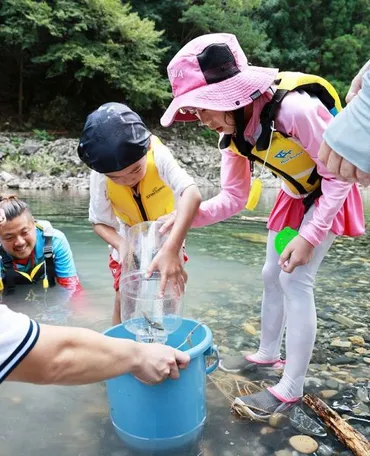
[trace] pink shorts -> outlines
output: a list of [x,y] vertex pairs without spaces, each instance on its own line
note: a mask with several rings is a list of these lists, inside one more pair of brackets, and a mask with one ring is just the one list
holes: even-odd
[[112,255],[109,255],[109,268],[111,271],[113,278],[114,281],[113,286],[114,290],[117,291],[119,290],[119,285],[122,268],[122,265],[112,258]]

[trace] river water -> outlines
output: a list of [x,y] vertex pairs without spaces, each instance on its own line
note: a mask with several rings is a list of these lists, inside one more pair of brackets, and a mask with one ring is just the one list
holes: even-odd
[[[266,217],[271,207],[277,190],[269,189],[264,192],[263,198],[256,212],[239,216],[214,226],[191,231],[187,240],[187,249],[190,259],[187,268],[189,276],[184,315],[206,323],[211,329],[222,354],[232,354],[242,350],[253,350],[257,347],[260,328],[259,308],[262,291],[261,270],[264,260],[266,225],[249,217]],[[75,387],[50,387],[11,383],[4,383],[0,389],[0,456],[132,456],[115,435],[109,419],[109,412],[103,384]],[[370,321],[369,310],[370,236],[355,239],[339,238],[325,259],[317,279],[316,299],[319,316],[317,341],[307,382],[307,391],[318,391],[337,388],[339,392],[350,384],[370,379],[369,367],[364,358],[370,358],[370,339],[366,338]],[[69,300],[67,292],[59,288],[50,289],[46,294],[36,286],[31,294],[22,291],[3,301],[15,310],[24,312],[42,323],[65,325],[82,326],[102,331],[110,327],[113,299],[112,280],[107,266],[108,254],[107,245],[93,233],[87,218],[88,193],[28,192],[22,195],[29,203],[35,217],[48,220],[56,227],[64,231],[70,242],[84,290],[83,298]],[[264,440],[264,425],[238,419],[230,413],[230,403],[218,387],[220,378],[216,375],[208,382],[208,416],[203,439],[192,448],[177,454],[192,456],[200,454],[211,456],[275,455],[277,451],[287,451],[282,456],[300,455],[289,448],[289,443],[267,444]],[[360,352],[335,348],[330,343],[337,337],[345,340],[356,334],[365,336],[365,344]],[[350,454],[330,437],[323,441],[337,455]],[[345,315],[357,324],[350,327],[332,319],[332,315]],[[364,193],[367,219],[370,222],[370,193]],[[344,367],[334,360],[347,355]],[[367,423],[362,432],[370,432]],[[276,439],[282,440],[282,436],[276,432]],[[329,373],[324,376],[325,365]]]

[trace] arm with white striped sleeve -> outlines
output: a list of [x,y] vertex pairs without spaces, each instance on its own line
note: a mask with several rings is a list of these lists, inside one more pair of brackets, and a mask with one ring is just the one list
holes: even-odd
[[169,377],[175,379],[179,377],[179,369],[186,368],[190,360],[188,355],[171,347],[160,344],[142,344],[129,340],[108,337],[88,329],[81,328],[40,325],[30,319],[25,315],[13,312],[4,305],[0,305],[0,383],[5,380],[16,381],[38,384],[69,385],[82,385],[101,381],[130,372],[140,380],[146,383],[154,384],[162,381]]
[[26,315],[13,312],[4,305],[0,305],[0,384],[12,372],[31,350],[34,346],[38,339],[40,330],[38,323],[29,319]]

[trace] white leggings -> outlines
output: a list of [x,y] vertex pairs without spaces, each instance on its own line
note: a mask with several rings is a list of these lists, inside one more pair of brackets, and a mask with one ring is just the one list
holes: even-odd
[[[303,394],[304,381],[313,350],[316,334],[316,313],[313,289],[315,277],[319,267],[335,238],[335,234],[330,232],[322,243],[314,249],[313,256],[308,264],[298,267],[290,274],[283,272],[278,263],[279,257],[274,246],[274,240],[277,233],[273,231],[269,231],[267,243],[266,260],[262,273],[264,284],[261,315],[261,338],[259,351],[250,357],[256,361],[272,361],[280,359],[280,351],[283,335],[286,327],[286,364],[282,378],[278,384],[273,387],[273,391],[279,396],[287,400],[295,399]],[[313,206],[303,218],[302,226],[312,218]]]

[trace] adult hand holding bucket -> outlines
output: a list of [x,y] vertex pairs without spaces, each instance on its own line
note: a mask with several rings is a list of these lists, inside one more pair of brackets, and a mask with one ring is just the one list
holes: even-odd
[[174,379],[178,379],[180,375],[179,370],[188,367],[190,360],[190,355],[166,345],[154,343],[152,344],[139,344],[137,348],[138,352],[137,356],[135,359],[137,366],[132,373],[137,379],[146,384],[155,384],[163,381],[169,378]]

